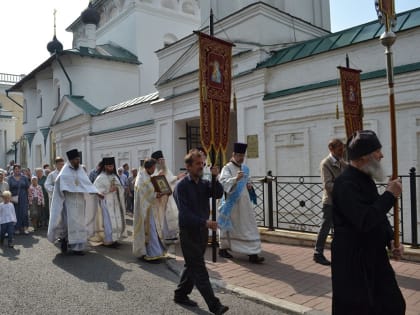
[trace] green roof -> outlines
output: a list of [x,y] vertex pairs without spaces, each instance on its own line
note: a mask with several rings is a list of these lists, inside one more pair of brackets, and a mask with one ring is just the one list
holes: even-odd
[[100,110],[95,107],[91,104],[85,100],[83,96],[79,96],[71,95],[73,96],[68,95],[65,95],[69,100],[86,113],[93,116],[99,114],[100,112]]
[[100,135],[124,130],[141,127],[155,124],[153,118],[152,120],[148,120],[126,125],[108,129],[94,132],[90,132],[89,136],[90,135],[92,136],[96,135]]
[[[257,65],[257,69],[262,68],[275,66],[307,57],[332,50],[337,49],[379,37],[384,31],[384,26],[380,24],[378,20],[350,28],[339,32],[333,33],[284,48],[274,53],[273,56],[262,62]],[[393,28],[394,32],[399,32],[420,26],[420,7],[412,10],[401,13],[397,15],[397,21],[395,27]]]
[[142,96],[131,99],[108,107],[101,111],[101,114],[104,114],[122,109],[136,105],[153,101],[158,99],[159,97],[158,91],[147,95]]
[[[330,87],[339,85],[339,79],[334,79],[306,85],[305,85],[287,89],[265,94],[263,100],[265,101],[277,98],[286,96],[318,89]],[[397,75],[416,71],[420,71],[420,62],[415,63],[394,67],[394,74]],[[374,71],[365,73],[361,73],[360,77],[362,81],[384,77],[386,77],[386,69],[382,69]]]
[[121,47],[110,44],[102,44],[104,45],[99,45],[94,48],[80,47],[79,49],[75,48],[68,50],[62,52],[65,53],[65,52],[81,56],[86,56],[94,58],[103,59],[112,61],[116,61],[135,64],[140,64],[137,57],[133,54],[127,50]]
[[[106,60],[111,61],[135,64],[141,64],[136,56],[127,50],[121,47],[117,46],[113,44],[106,44],[102,45],[98,45],[95,49],[85,47],[81,47],[80,49],[75,48],[67,50],[64,50],[58,54],[58,56],[71,55],[75,55],[83,57],[87,57]],[[51,67],[52,63],[57,59],[57,55],[53,53],[49,58],[27,75],[25,76],[7,91],[21,91],[23,84],[30,80],[34,78],[36,74],[49,67]]]

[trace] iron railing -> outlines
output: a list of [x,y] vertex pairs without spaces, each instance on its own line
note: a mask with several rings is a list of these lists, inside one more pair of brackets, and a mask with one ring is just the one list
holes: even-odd
[[0,73],[0,83],[7,84],[14,84],[20,81],[24,76],[25,75],[19,75],[3,73]]
[[[257,197],[257,203],[254,207],[257,222],[259,226],[269,228],[270,230],[279,229],[317,233],[322,220],[322,193],[323,189],[321,180],[319,176],[273,176],[269,170],[267,176],[261,177],[256,176],[251,178]],[[414,248],[419,246],[417,234],[418,234],[419,224],[417,220],[417,210],[419,206],[417,203],[417,196],[420,192],[416,189],[420,176],[416,175],[415,168],[411,168],[409,175],[403,175],[399,176],[403,184],[403,192],[399,201],[400,206],[399,213],[400,235],[402,243],[411,244]],[[386,183],[378,183],[377,186],[381,194],[386,188]],[[388,216],[392,226],[393,224],[393,211],[389,211]]]

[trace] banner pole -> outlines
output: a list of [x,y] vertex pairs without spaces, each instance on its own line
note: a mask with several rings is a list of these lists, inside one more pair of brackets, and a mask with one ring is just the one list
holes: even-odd
[[[396,126],[395,100],[394,89],[393,60],[391,46],[396,42],[396,35],[391,29],[391,20],[395,17],[394,4],[394,0],[379,0],[379,10],[383,15],[380,16],[385,25],[385,32],[380,37],[381,44],[385,47],[386,63],[388,88],[390,119],[391,142],[392,164],[392,174],[391,179],[397,179],[398,175],[397,143]],[[398,198],[396,198],[394,204],[394,245],[397,249],[400,245],[399,234],[399,207]]]

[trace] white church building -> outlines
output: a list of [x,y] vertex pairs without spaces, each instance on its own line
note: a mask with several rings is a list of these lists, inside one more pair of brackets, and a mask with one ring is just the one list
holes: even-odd
[[[125,163],[137,168],[154,150],[162,150],[169,166],[175,173],[183,167],[183,157],[189,149],[200,145],[199,128],[198,45],[194,29],[209,33],[209,12],[211,7],[215,15],[214,35],[234,44],[232,66],[232,90],[236,95],[236,111],[231,112],[229,155],[234,141],[249,142],[252,153],[247,159],[252,175],[263,176],[271,169],[273,175],[290,176],[319,176],[319,162],[328,153],[327,144],[330,138],[346,139],[337,66],[345,66],[348,54],[351,67],[362,70],[361,77],[362,102],[364,109],[364,128],[374,130],[382,141],[385,169],[391,174],[391,155],[387,81],[384,48],[378,39],[385,29],[377,20],[334,33],[330,32],[329,0],[300,1],[290,0],[255,1],[247,0],[95,0],[68,29],[74,34],[73,48],[63,50],[55,36],[48,46],[51,56],[12,87],[9,92],[22,92],[24,96],[24,132],[27,143],[20,144],[20,163],[32,169],[54,159],[56,155],[64,156],[69,149],[77,148],[82,153],[82,162],[90,170],[105,156],[115,156],[118,166]],[[408,174],[410,167],[420,168],[420,8],[398,14],[394,29],[397,39],[393,48],[399,174]],[[335,118],[337,105],[341,116]]]
[[[10,90],[23,92],[25,113],[24,131],[27,139],[26,165],[32,168],[52,160],[55,155],[65,155],[66,149],[79,148],[83,162],[90,169],[104,156],[114,155],[119,166],[126,162],[136,168],[153,150],[162,149],[169,165],[175,171],[183,167],[183,157],[189,148],[199,145],[198,45],[196,35],[191,32],[199,29],[208,33],[208,13],[211,4],[215,17],[215,36],[234,43],[232,83],[237,99],[237,111],[231,114],[231,142],[253,140],[254,153],[247,161],[254,175],[263,175],[270,169],[274,175],[319,175],[319,162],[327,153],[327,141],[334,136],[345,140],[344,124],[337,68],[345,65],[345,55],[349,55],[351,67],[362,70],[362,97],[364,108],[364,128],[377,131],[383,145],[385,167],[390,170],[390,135],[384,49],[378,39],[384,29],[377,20],[335,33],[330,33],[329,2],[324,0],[298,2],[291,0],[253,1],[132,0],[112,1],[103,0],[94,2],[68,29],[74,33],[73,49],[52,52],[50,57],[14,86]],[[420,156],[420,112],[419,108],[420,60],[420,8],[399,14],[395,28],[397,40],[392,49],[394,53],[398,148],[400,173],[407,174],[410,167],[418,168]],[[341,113],[339,120],[335,117],[337,102]]]
[[[114,155],[119,165],[126,162],[136,167],[154,150],[162,148],[170,166],[175,170],[182,167],[182,157],[188,149],[199,144],[198,123],[197,68],[198,63],[196,38],[192,31],[200,29],[200,25],[207,25],[211,5],[216,21],[216,35],[235,43],[234,58],[234,75],[256,70],[257,64],[267,59],[274,51],[292,44],[330,34],[329,1],[319,0],[297,5],[293,0],[252,1],[136,0],[108,1],[91,1],[88,9],[67,28],[74,34],[72,49],[63,50],[55,36],[49,44],[50,57],[10,89],[24,93],[24,133],[28,143],[21,154],[21,164],[32,168],[53,160],[55,155],[65,155],[66,150],[79,147],[83,162],[90,169],[104,156]],[[242,133],[234,116],[232,120],[232,142]],[[235,88],[238,95],[248,93],[239,86]]]

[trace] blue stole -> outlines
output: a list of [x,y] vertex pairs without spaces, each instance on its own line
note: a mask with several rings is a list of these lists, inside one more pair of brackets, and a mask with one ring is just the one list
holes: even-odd
[[238,200],[243,190],[246,186],[248,181],[249,175],[249,168],[245,165],[241,165],[241,169],[244,173],[242,179],[237,182],[235,191],[226,199],[223,197],[221,201],[221,205],[219,209],[219,214],[217,220],[218,226],[221,230],[230,231],[233,229],[231,218],[231,212],[233,207]]

